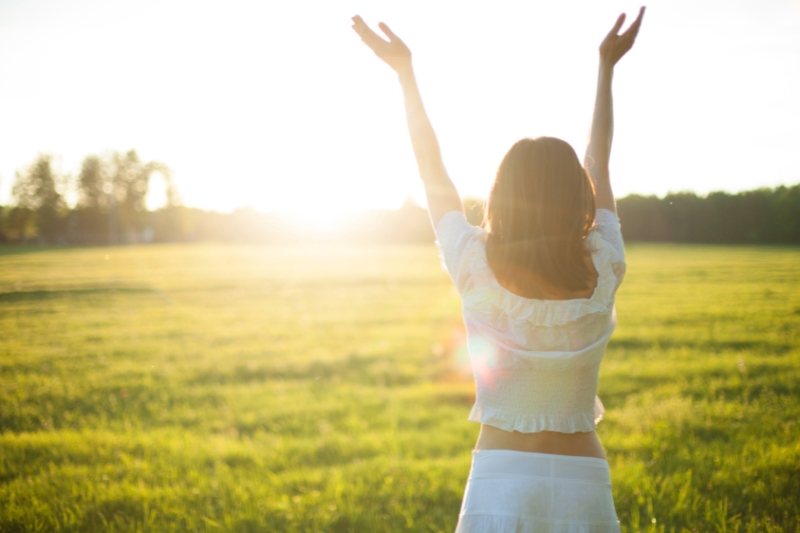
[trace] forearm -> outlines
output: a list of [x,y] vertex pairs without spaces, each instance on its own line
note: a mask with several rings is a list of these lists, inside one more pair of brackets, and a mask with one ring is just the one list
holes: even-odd
[[598,162],[607,164],[609,160],[613,134],[613,108],[612,89],[613,69],[601,65],[598,75],[596,98],[590,135],[588,152]]
[[456,188],[449,177],[444,165],[439,144],[431,123],[424,107],[419,89],[412,69],[409,65],[409,68],[400,72],[399,77],[404,96],[407,124],[412,145],[421,178],[424,184],[428,199],[428,203],[434,223],[445,213],[452,210],[463,210]]
[[444,168],[439,144],[423,104],[421,96],[413,70],[410,66],[409,68],[399,74],[399,78],[403,92],[408,130],[421,178],[426,182],[442,177]]
[[596,193],[597,207],[615,210],[614,199],[610,184],[609,165],[613,133],[613,107],[612,90],[613,68],[606,65],[601,61],[598,77],[596,98],[589,140],[585,160],[585,166],[594,184]]

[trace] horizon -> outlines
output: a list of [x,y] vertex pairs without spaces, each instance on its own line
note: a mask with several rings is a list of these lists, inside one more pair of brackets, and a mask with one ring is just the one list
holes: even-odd
[[[800,178],[797,183],[781,184],[770,187],[766,186],[736,191],[714,190],[702,193],[690,190],[684,190],[668,191],[662,194],[643,194],[636,192],[631,192],[623,196],[615,194],[615,200],[619,201],[632,196],[649,197],[655,197],[662,200],[668,196],[684,194],[693,194],[702,199],[706,198],[710,195],[722,193],[732,195],[736,195],[761,190],[768,190],[773,191],[781,187],[791,188],[800,186]],[[415,207],[427,210],[425,203],[418,202],[414,197],[408,196],[397,206],[369,206],[352,210],[342,211],[328,211],[321,214],[341,219],[351,216],[364,214],[376,211],[395,211],[403,208],[410,204]],[[240,210],[252,210],[262,215],[280,215],[289,218],[300,218],[308,214],[290,210],[273,209],[269,210],[261,210],[251,205],[244,204],[229,210],[210,209],[186,204],[179,204],[180,207],[224,214],[230,214]],[[486,197],[471,195],[462,197],[462,202],[477,201],[483,203],[487,201]],[[154,209],[147,207],[151,211],[166,208],[166,205],[160,205]],[[318,222],[321,218],[305,222]]]
[[[349,217],[367,214],[378,211],[396,211],[402,209],[408,205],[427,210],[427,206],[423,203],[418,202],[414,197],[408,196],[397,206],[369,206],[347,210],[322,212],[309,218],[309,214],[297,211],[276,209],[262,210],[252,205],[244,204],[225,210],[180,203],[173,206],[200,210],[205,212],[229,215],[240,210],[251,210],[260,215],[278,215],[293,223],[313,226],[332,218],[334,223],[340,223]],[[766,186],[736,191],[714,190],[702,194],[691,190],[684,190],[668,191],[663,194],[643,194],[636,192],[631,192],[625,196],[615,195],[616,202],[632,196],[647,197],[654,197],[662,200],[671,195],[692,194],[703,200],[712,194],[724,194],[735,195],[762,190],[768,190],[773,191],[782,187],[792,188],[800,186],[800,179],[798,182],[793,184],[780,184],[770,187]],[[475,201],[482,203],[487,201],[486,197],[472,195],[461,198],[464,203]],[[165,203],[153,206],[148,202],[146,210],[152,212],[169,208]],[[72,210],[77,207],[73,199],[67,203],[67,207]],[[13,207],[13,203],[0,204],[0,208]]]
[[[535,6],[502,1],[488,10],[449,2],[440,4],[351,1],[336,5],[309,1],[277,7],[237,0],[223,9],[180,1],[163,3],[152,0],[109,4],[96,0],[78,0],[66,6],[53,0],[11,1],[0,6],[0,165],[0,205],[8,205],[15,175],[43,152],[59,156],[61,172],[76,174],[84,156],[135,149],[145,161],[158,160],[171,167],[177,188],[187,206],[227,213],[248,205],[260,212],[284,211],[318,217],[401,206],[409,196],[420,206],[426,205],[407,135],[399,88],[388,68],[379,64],[350,28],[349,17],[359,12],[371,26],[383,19],[411,46],[424,100],[441,143],[447,169],[463,197],[485,197],[503,153],[521,136],[561,136],[581,154],[591,120],[597,46],[621,10],[633,15],[640,3],[616,0],[600,7],[586,0]],[[800,144],[800,128],[792,118],[800,115],[800,74],[795,66],[800,53],[800,4],[759,4],[753,1],[694,3],[647,1],[648,10],[635,49],[618,67],[615,84],[616,133],[612,158],[612,184],[618,197],[689,190],[701,196],[717,191],[733,193],[800,182],[792,156]],[[152,197],[160,194],[156,179]]]

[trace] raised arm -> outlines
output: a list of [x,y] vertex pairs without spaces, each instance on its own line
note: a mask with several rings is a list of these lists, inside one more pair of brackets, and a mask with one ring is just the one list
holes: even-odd
[[378,25],[390,40],[385,40],[368,27],[358,15],[353,19],[353,28],[378,57],[389,65],[397,74],[403,91],[408,128],[420,175],[425,188],[431,219],[434,225],[449,211],[463,211],[462,203],[455,187],[448,175],[444,166],[438,141],[432,126],[425,110],[413,70],[410,50],[384,23]]
[[611,88],[614,68],[617,62],[631,49],[640,28],[645,8],[642,7],[636,20],[624,33],[618,34],[625,20],[625,13],[621,14],[610,32],[600,45],[600,59],[596,98],[591,129],[584,164],[594,184],[596,192],[596,207],[610,210],[616,213],[616,206],[610,182],[609,169],[610,154],[613,134],[613,105]]

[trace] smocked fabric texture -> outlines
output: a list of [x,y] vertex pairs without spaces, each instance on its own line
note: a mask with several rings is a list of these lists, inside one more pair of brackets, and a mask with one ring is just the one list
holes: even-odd
[[473,451],[473,461],[455,533],[493,533],[504,532],[527,533],[619,533],[620,529],[613,501],[608,463],[604,459],[501,450]]
[[460,211],[448,212],[436,225],[435,232],[442,262],[461,296],[469,350],[476,382],[476,401],[468,419],[510,431],[528,432],[553,431],[568,433],[591,431],[602,418],[604,408],[596,395],[600,362],[616,323],[614,304],[615,293],[625,274],[624,248],[617,215],[608,210],[598,208],[594,227],[587,237],[586,245],[598,274],[596,288],[590,298],[563,300],[541,300],[525,298],[510,292],[499,284],[487,261],[484,229],[470,225]]

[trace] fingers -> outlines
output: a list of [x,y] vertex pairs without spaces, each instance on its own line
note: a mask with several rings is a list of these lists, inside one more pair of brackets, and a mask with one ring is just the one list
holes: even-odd
[[383,32],[385,34],[389,37],[390,41],[400,41],[400,40],[385,23],[381,22],[378,25],[379,27]]
[[353,25],[352,27],[361,38],[369,47],[374,49],[376,46],[380,46],[380,43],[385,43],[387,42],[383,39],[364,23],[364,22],[359,15],[352,17]]
[[645,12],[646,6],[642,6],[640,9],[639,13],[636,20],[634,21],[634,25],[640,26]]
[[359,15],[352,17],[353,24],[353,28],[359,35],[365,41],[371,34],[377,37],[377,35],[366,25]]
[[609,33],[609,35],[617,35],[624,22],[626,17],[625,13],[623,13],[619,15],[619,16],[613,27]]
[[634,39],[638,33],[643,17],[646,7],[642,6],[636,19],[635,20],[624,34],[624,36],[629,36]]

